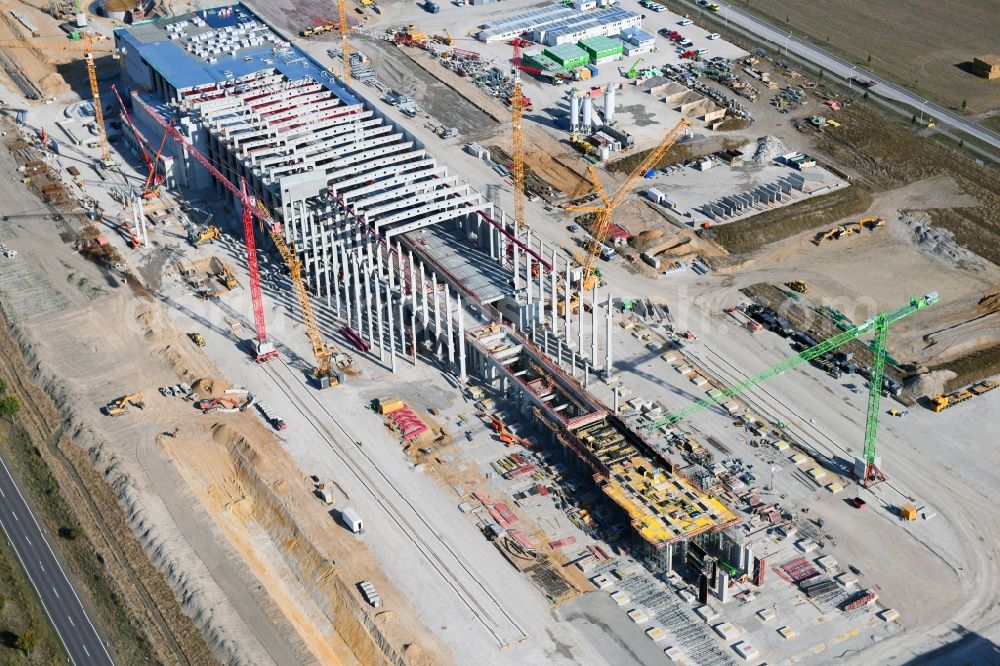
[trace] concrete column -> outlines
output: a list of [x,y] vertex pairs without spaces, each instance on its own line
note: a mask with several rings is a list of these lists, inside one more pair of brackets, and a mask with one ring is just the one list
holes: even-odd
[[389,351],[391,371],[394,373],[396,372],[396,362],[395,337],[392,302],[392,290],[387,284],[386,289],[386,307],[388,318],[388,330],[387,332],[389,344]]
[[436,357],[440,358],[440,308],[438,294],[438,288],[436,274],[432,274],[433,319],[433,331],[432,335],[433,343],[433,352]]
[[371,258],[369,257],[365,266],[359,266],[362,272],[365,305],[364,312],[366,316],[367,323],[368,341],[369,345],[374,345],[373,332],[372,302],[371,295]]
[[428,324],[429,320],[428,313],[428,298],[426,286],[426,279],[425,268],[423,262],[420,262],[419,266],[420,284],[420,288],[422,304],[422,323],[424,330],[424,340],[429,340]]
[[[532,257],[529,252],[525,252],[526,284],[526,297],[528,306],[528,321],[533,321],[531,314],[531,310],[533,286],[532,265]],[[525,238],[525,244],[530,250],[531,244],[531,230],[528,228]]]
[[352,281],[354,296],[354,309],[356,325],[355,328],[359,335],[363,335],[363,319],[364,313],[361,306],[362,286],[362,282],[360,258],[357,252],[353,258],[353,266]]
[[412,251],[408,250],[409,269],[410,277],[409,283],[410,287],[410,296],[413,300],[415,306],[416,296],[416,274],[414,258]]
[[563,345],[562,338],[557,338],[556,342],[557,354],[557,362],[559,367],[562,368],[562,347]]
[[[519,246],[515,243],[511,243],[512,250],[513,282],[514,289],[517,290],[520,286],[520,257]],[[518,238],[518,232],[516,220],[512,223],[511,228],[512,232],[515,238]],[[528,278],[530,281],[530,273]]]
[[406,352],[406,333],[404,303],[406,294],[401,290],[398,306],[399,331],[400,343],[400,356],[405,358]]
[[333,296],[333,300],[335,315],[339,320],[341,315],[340,292],[340,279],[339,275],[340,271],[339,248],[335,245],[330,253],[331,262],[330,275],[330,281],[332,282]]
[[[388,288],[390,292],[394,290],[395,286],[394,264],[393,255],[393,246],[391,238],[387,240],[387,252],[386,256],[388,272],[387,278],[388,280]],[[397,257],[396,266],[401,267],[401,263],[398,261],[399,257],[398,252],[395,257]]]
[[558,335],[558,319],[557,308],[558,300],[557,287],[556,283],[558,270],[557,265],[556,252],[553,247],[551,254],[551,262],[552,266],[551,277],[551,317],[552,323],[551,330],[553,335]]
[[462,384],[466,384],[466,348],[464,336],[464,312],[461,295],[457,295],[458,317],[458,334],[459,356],[459,379]]
[[606,318],[606,379],[610,379],[612,371],[612,298],[610,291],[608,295]]
[[572,320],[571,297],[571,283],[570,278],[571,262],[567,257],[566,262],[564,301],[565,305],[564,316],[565,336],[567,347],[573,347],[572,343],[571,324]]
[[450,295],[449,285],[445,282],[445,291],[444,295],[446,306],[446,314],[445,312],[447,331],[447,351],[449,367],[453,366],[454,360],[454,348],[452,307],[452,303]]
[[597,321],[596,314],[597,304],[596,287],[591,293],[591,365],[596,368],[597,364],[598,343],[597,342]]
[[[538,289],[538,300],[536,321],[540,323],[544,322],[544,306],[545,298],[544,283],[543,281],[545,276],[544,269],[540,261],[539,264]],[[539,240],[539,257],[544,256],[543,253],[544,250],[543,243]]]
[[620,397],[619,390],[619,386],[613,386],[613,412],[618,415],[620,407],[619,403]]
[[585,360],[584,345],[584,300],[586,295],[581,288],[579,297],[578,318],[577,322],[578,344],[578,349],[582,359]]
[[571,376],[575,378],[576,376],[576,350],[570,347],[569,351],[570,357],[570,362]]
[[374,274],[374,282],[373,286],[375,294],[375,305],[377,317],[377,334],[380,362],[385,363],[385,353],[384,340],[385,332],[383,326],[382,295],[381,273],[379,271]]
[[345,319],[349,327],[352,317],[351,297],[350,284],[350,263],[347,257],[347,252],[345,247],[341,244],[341,256],[343,271],[343,278],[342,283],[344,295],[345,311]]

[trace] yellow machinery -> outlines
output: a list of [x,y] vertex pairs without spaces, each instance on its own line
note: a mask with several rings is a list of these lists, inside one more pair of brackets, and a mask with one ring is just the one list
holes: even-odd
[[794,291],[800,293],[808,293],[809,290],[807,285],[804,281],[800,280],[795,280],[785,284]]
[[594,264],[609,233],[614,210],[620,206],[631,193],[634,186],[645,173],[660,161],[681,135],[685,128],[690,125],[690,121],[682,118],[664,138],[629,175],[613,196],[608,195],[601,183],[593,166],[588,166],[588,173],[604,206],[569,206],[569,210],[586,213],[593,213],[597,216],[590,232],[594,242],[590,245],[579,283],[581,291],[588,291],[596,285],[597,279],[594,273]]
[[199,332],[193,332],[188,334],[188,336],[192,341],[195,344],[200,347],[206,346],[206,341],[203,335]]
[[239,286],[239,284],[232,272],[224,263],[219,274],[219,278],[227,289],[231,290]]
[[876,229],[885,225],[885,219],[881,217],[864,217],[859,221],[859,225],[871,230]]
[[931,402],[931,409],[935,412],[939,412],[997,388],[1000,387],[1000,382],[993,380],[985,380],[966,388],[962,389],[946,395],[942,394],[935,395]]
[[8,48],[28,48],[42,52],[50,49],[61,50],[83,51],[83,56],[86,63],[89,84],[91,92],[95,119],[99,135],[102,154],[102,163],[107,166],[112,163],[103,114],[103,106],[100,98],[94,58],[95,53],[104,52],[112,54],[113,58],[117,60],[120,56],[119,49],[95,49],[93,45],[95,38],[103,38],[87,32],[81,32],[81,42],[64,42],[46,43],[34,41],[18,40],[0,41],[0,47]]
[[143,399],[144,395],[141,391],[133,394],[127,395],[109,403],[101,409],[106,416],[121,416],[128,412],[129,406],[133,406],[139,409],[144,409]]
[[522,230],[526,229],[525,212],[525,196],[524,187],[525,175],[522,118],[524,109],[524,97],[522,91],[519,70],[514,69],[514,85],[511,98],[512,134],[512,173],[514,189],[514,210],[517,229]]
[[409,24],[405,30],[405,32],[411,40],[416,41],[425,41],[427,38],[427,33],[424,32],[418,29],[414,24]]
[[193,230],[189,232],[188,240],[192,245],[197,246],[215,240],[221,236],[221,231],[214,225],[209,225],[197,231]]
[[344,81],[350,81],[350,58],[348,40],[348,26],[346,16],[346,0],[338,0],[338,20],[341,37],[342,64],[343,68],[342,77]]
[[267,227],[271,238],[289,271],[294,293],[300,305],[307,335],[311,343],[316,364],[312,374],[321,389],[339,383],[330,371],[330,358],[338,351],[325,343],[320,333],[306,288],[301,276],[302,263],[296,254],[286,244],[277,224],[274,223],[262,201],[257,200],[256,205],[259,212],[268,219]]

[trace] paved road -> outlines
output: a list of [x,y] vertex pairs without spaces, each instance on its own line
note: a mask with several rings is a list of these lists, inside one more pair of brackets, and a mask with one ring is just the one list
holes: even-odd
[[42,533],[38,524],[13,480],[4,462],[0,461],[0,523],[37,592],[73,663],[82,666],[114,665],[74,590]]
[[[996,148],[1000,148],[1000,134],[986,128],[967,118],[927,100],[918,94],[875,75],[865,69],[809,43],[802,41],[787,31],[778,28],[732,5],[722,2],[716,2],[721,8],[714,18],[734,25],[773,44],[778,53],[791,53],[822,68],[828,73],[839,77],[846,82],[853,76],[874,81],[878,84],[871,89],[871,95],[877,95],[887,100],[905,104],[932,117],[940,124],[949,126],[962,131]],[[692,8],[703,9],[691,0]]]

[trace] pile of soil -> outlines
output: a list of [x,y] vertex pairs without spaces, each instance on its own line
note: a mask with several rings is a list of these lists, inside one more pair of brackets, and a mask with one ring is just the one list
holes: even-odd
[[225,394],[225,392],[230,386],[224,379],[217,377],[204,377],[194,382],[191,389],[203,398],[213,397],[219,397]]

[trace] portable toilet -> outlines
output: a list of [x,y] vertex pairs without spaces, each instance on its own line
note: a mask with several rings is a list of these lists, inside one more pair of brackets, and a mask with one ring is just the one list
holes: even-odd
[[341,517],[346,527],[354,533],[363,533],[364,529],[362,520],[358,513],[351,507],[345,507],[341,513]]

